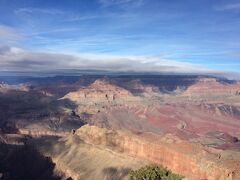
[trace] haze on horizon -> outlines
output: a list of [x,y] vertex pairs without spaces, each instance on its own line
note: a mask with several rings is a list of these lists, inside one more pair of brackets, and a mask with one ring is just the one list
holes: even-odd
[[96,70],[118,72],[135,72],[188,73],[226,74],[239,77],[240,69],[240,3],[236,0],[203,0],[199,1],[185,0],[180,1],[176,0],[169,1],[165,0],[94,0],[90,1],[84,0],[80,1],[74,0],[69,1],[65,0],[40,1],[30,0],[0,0],[0,72],[26,72],[57,71],[67,72],[73,70]]

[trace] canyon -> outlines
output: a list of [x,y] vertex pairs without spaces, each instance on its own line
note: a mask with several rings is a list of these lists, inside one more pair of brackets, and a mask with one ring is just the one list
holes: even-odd
[[[153,134],[133,134],[126,132],[121,132],[86,125],[76,131],[75,136],[76,136],[87,143],[106,147],[115,151],[128,154],[132,156],[147,160],[153,163],[162,164],[168,167],[174,171],[187,177],[190,179],[237,179],[240,174],[240,163],[239,165],[240,155],[239,151],[231,154],[226,153],[222,150],[217,150],[205,147],[198,144],[191,144],[176,137],[167,134],[163,136],[157,136]],[[235,161],[231,161],[233,156]]]
[[136,76],[87,76],[67,78],[63,77],[52,78],[45,82],[41,79],[22,80],[20,84],[7,85],[8,81],[0,84],[0,111],[1,117],[0,130],[2,143],[15,144],[28,142],[35,145],[40,152],[47,156],[51,157],[58,170],[65,174],[65,178],[70,177],[76,179],[127,179],[130,171],[148,164],[160,164],[183,176],[187,179],[205,179],[214,180],[223,179],[236,180],[240,178],[240,95],[240,83],[221,78],[202,76],[169,76],[165,75],[153,76],[134,75]]

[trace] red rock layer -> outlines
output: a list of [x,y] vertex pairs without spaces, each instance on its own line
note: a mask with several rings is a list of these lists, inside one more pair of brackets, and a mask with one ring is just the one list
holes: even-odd
[[186,92],[187,93],[223,93],[228,94],[226,93],[237,95],[240,91],[240,83],[231,84],[221,83],[216,80],[218,79],[212,78],[201,78],[197,83],[189,87]]
[[76,136],[88,143],[96,145],[104,146],[115,151],[121,152],[133,156],[148,160],[148,161],[166,166],[175,172],[183,175],[189,179],[205,179],[212,180],[227,179],[231,179],[236,180],[240,178],[240,162],[236,160],[232,160],[221,156],[221,151],[210,148],[207,148],[197,144],[191,144],[169,136],[161,137],[153,135],[148,135],[148,138],[142,136],[138,136],[125,132],[116,131],[100,128],[93,126],[84,126],[78,130],[75,135]]
[[116,86],[111,84],[105,80],[96,80],[95,82],[88,87],[86,88],[80,89],[79,91],[73,92],[68,93],[65,97],[75,101],[81,100],[94,99],[94,101],[100,100],[101,101],[114,101],[115,99],[124,98],[131,96],[131,93],[123,88]]

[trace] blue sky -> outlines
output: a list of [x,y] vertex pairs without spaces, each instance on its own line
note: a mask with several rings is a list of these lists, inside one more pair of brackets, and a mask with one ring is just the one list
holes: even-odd
[[[37,67],[43,68],[52,66],[54,68],[54,63],[58,64],[57,68],[88,68],[83,61],[89,62],[90,69],[99,64],[98,69],[104,69],[104,65],[108,66],[110,62],[111,66],[105,69],[113,68],[117,69],[120,66],[128,66],[128,61],[133,64],[129,65],[133,69],[137,68],[142,64],[140,69],[143,71],[147,60],[147,71],[156,70],[155,66],[159,64],[159,71],[164,70],[163,66],[170,67],[167,71],[176,70],[176,66],[180,66],[182,71],[186,70],[186,72],[201,70],[199,71],[229,71],[240,72],[240,0],[49,0],[0,0],[0,54],[2,61],[2,70],[26,70],[26,63],[28,66],[28,70]],[[75,60],[78,58],[82,60]]]

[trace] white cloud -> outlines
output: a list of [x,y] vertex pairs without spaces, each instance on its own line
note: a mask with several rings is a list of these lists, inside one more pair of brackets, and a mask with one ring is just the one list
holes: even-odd
[[14,11],[16,14],[25,13],[30,13],[28,14],[37,13],[48,14],[53,15],[64,14],[64,12],[60,10],[56,9],[48,9],[36,8],[29,7],[25,8],[20,8]]
[[158,57],[118,56],[101,55],[83,54],[73,54],[75,55],[57,53],[39,52],[32,52],[18,48],[10,47],[0,47],[0,71],[23,71],[21,72],[30,71],[52,71],[64,69],[67,70],[75,69],[76,70],[99,70],[117,72],[158,72],[162,73],[166,72],[185,73],[207,73],[212,72],[211,70],[196,66],[192,64],[188,63],[175,61],[164,59]]
[[10,27],[6,26],[0,25],[0,42],[3,41],[7,41],[7,42],[11,41],[15,41],[19,40],[23,38],[23,36],[14,29]]
[[233,3],[231,4],[226,4],[222,6],[218,6],[214,8],[218,11],[222,11],[235,10],[240,10],[240,3]]
[[99,0],[99,3],[103,5],[104,7],[118,5],[123,5],[128,4],[128,5],[130,4],[136,6],[140,6],[142,4],[143,0]]

